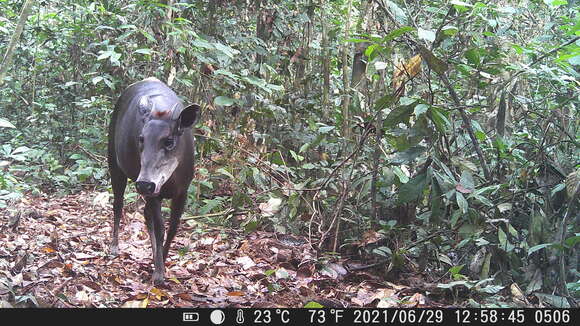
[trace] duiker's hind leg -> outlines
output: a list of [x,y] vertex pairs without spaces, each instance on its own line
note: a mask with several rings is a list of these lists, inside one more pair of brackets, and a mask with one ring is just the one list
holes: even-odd
[[127,177],[116,164],[116,157],[109,157],[109,168],[111,176],[111,180],[114,198],[113,204],[114,220],[112,235],[111,249],[110,247],[111,254],[115,256],[118,255],[118,237],[120,222],[123,212],[124,198],[124,194],[127,183]]

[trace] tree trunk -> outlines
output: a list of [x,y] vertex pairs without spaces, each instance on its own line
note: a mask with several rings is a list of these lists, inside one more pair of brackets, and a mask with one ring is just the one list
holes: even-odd
[[320,0],[319,4],[321,13],[320,18],[322,38],[321,42],[322,50],[322,55],[321,60],[322,64],[323,84],[323,92],[322,99],[323,115],[326,121],[330,114],[328,105],[329,103],[330,81],[330,54],[328,42],[327,28],[326,23],[325,9],[325,5],[324,0]]
[[309,89],[307,83],[304,79],[305,74],[306,70],[306,65],[308,61],[309,57],[310,47],[310,43],[312,39],[312,24],[314,13],[314,5],[312,0],[309,0],[308,5],[307,15],[309,20],[305,27],[303,36],[303,40],[299,55],[295,55],[296,59],[296,73],[294,83],[295,88],[302,88],[306,93]]
[[215,8],[216,10],[215,0],[209,0],[207,9],[208,15],[207,14],[208,19],[206,27],[204,31],[206,35],[213,36],[213,31],[215,15]]
[[14,33],[9,43],[5,54],[2,60],[0,67],[0,86],[2,86],[4,82],[4,78],[9,66],[10,66],[15,48],[17,43],[24,28],[26,22],[31,11],[31,6],[34,1],[28,0],[24,3],[19,19],[19,20]]
[[[380,162],[382,131],[383,120],[382,113],[383,108],[379,108],[380,112],[378,112],[376,121],[375,126],[375,143],[375,147],[373,155],[374,166],[373,167],[371,183],[371,190],[372,218],[378,225],[379,221],[379,206],[377,200],[377,193],[378,171],[380,167]],[[385,70],[380,71],[380,76],[379,81],[376,85],[375,92],[378,94],[385,93]]]
[[[350,85],[348,71],[349,66],[348,61],[348,54],[350,50],[350,47],[348,43],[344,43],[342,50],[343,86],[342,106],[343,124],[342,128],[343,134],[347,142],[351,139],[350,116],[349,110],[351,93],[350,90]],[[350,34],[350,23],[352,4],[352,0],[348,0],[347,9],[347,16],[345,26],[344,35],[345,39],[348,39]]]
[[[354,52],[352,68],[351,87],[354,88],[361,89],[364,85],[364,79],[362,84],[361,80],[364,75],[366,71],[366,61],[364,61],[364,53],[369,44],[366,42],[361,43],[356,43]],[[362,10],[360,11],[360,15],[359,24],[357,25],[356,32],[357,34],[361,34],[366,28],[366,22],[370,5],[370,1],[362,1]]]
[[[256,0],[257,21],[256,24],[256,37],[260,39],[266,44],[270,37],[272,29],[272,25],[274,21],[274,11],[270,10],[266,7],[262,5],[262,0]],[[258,66],[258,70],[256,74],[259,77],[261,77],[260,70],[259,68],[263,62],[263,56],[257,53],[256,58],[256,62]]]

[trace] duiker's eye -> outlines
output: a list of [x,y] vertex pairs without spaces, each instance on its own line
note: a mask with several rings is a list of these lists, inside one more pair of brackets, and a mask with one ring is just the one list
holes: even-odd
[[164,141],[164,147],[167,149],[173,149],[175,145],[175,140],[172,138],[166,138]]

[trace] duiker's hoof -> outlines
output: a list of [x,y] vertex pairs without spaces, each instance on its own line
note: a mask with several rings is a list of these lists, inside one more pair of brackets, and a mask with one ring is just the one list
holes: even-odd
[[164,283],[164,278],[163,274],[158,274],[154,272],[153,275],[153,282],[154,286],[164,286],[165,282]]
[[118,246],[111,246],[110,253],[110,255],[115,257],[119,255],[119,251]]

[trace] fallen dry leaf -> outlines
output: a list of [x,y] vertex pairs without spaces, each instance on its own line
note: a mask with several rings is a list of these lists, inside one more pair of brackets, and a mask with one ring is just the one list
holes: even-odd
[[256,265],[253,260],[249,257],[248,256],[244,256],[242,257],[238,257],[236,260],[237,263],[242,265],[242,267],[245,271],[246,270]]

